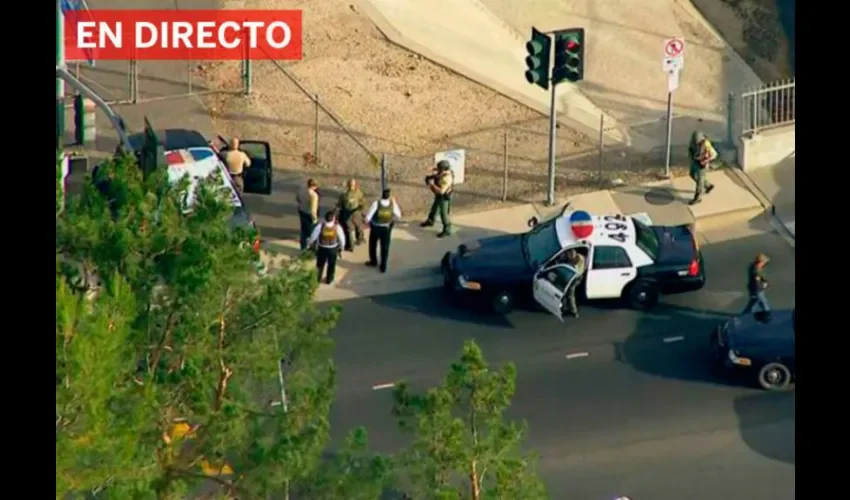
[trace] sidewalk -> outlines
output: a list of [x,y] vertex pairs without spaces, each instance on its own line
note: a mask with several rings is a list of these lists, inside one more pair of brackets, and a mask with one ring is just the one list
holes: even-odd
[[[688,177],[639,186],[587,193],[558,201],[557,207],[542,207],[529,204],[511,206],[489,211],[455,216],[453,223],[457,234],[445,239],[436,238],[437,228],[420,229],[417,221],[408,221],[394,229],[389,270],[384,274],[365,266],[368,257],[366,245],[357,247],[353,253],[346,252],[337,267],[336,282],[331,286],[322,284],[316,294],[316,301],[336,301],[365,296],[380,295],[440,285],[439,262],[446,251],[455,250],[460,243],[501,234],[521,233],[528,230],[527,221],[532,216],[545,217],[560,210],[568,200],[573,207],[596,213],[646,213],[655,223],[669,225],[695,223],[701,229],[728,223],[730,217],[753,219],[763,212],[762,204],[728,172],[723,170],[709,173],[709,178],[716,188],[702,203],[692,207],[686,204],[693,197],[693,183]],[[264,249],[277,253],[277,257],[266,256],[270,269],[274,270],[282,259],[289,259],[299,254],[295,237],[284,239],[264,239]]]

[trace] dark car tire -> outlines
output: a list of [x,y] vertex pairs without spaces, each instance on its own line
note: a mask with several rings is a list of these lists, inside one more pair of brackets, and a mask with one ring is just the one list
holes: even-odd
[[513,310],[515,301],[513,295],[507,291],[500,291],[493,296],[491,300],[491,306],[493,311],[497,314],[506,315]]
[[625,299],[631,308],[641,311],[646,311],[651,309],[658,304],[660,297],[660,291],[656,283],[648,280],[638,280],[631,284],[627,289],[625,295]]
[[761,367],[758,372],[758,383],[763,389],[771,391],[780,391],[785,390],[790,386],[792,378],[790,371],[785,365],[780,362],[771,362]]

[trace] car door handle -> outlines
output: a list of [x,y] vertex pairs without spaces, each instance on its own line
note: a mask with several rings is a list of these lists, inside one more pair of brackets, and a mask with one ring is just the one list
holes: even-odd
[[624,272],[626,273],[621,273],[621,276],[627,277],[625,276],[629,276],[632,274],[629,272]]

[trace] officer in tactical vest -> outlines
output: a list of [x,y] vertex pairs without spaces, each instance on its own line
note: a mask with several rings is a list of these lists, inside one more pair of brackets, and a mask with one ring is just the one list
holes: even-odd
[[707,180],[707,175],[713,163],[717,158],[718,154],[711,142],[702,131],[698,131],[693,132],[689,146],[690,166],[690,177],[695,181],[695,195],[689,205],[694,205],[701,202],[703,193],[708,194],[714,189],[714,185]]
[[576,318],[579,317],[576,299],[576,291],[582,280],[586,269],[586,260],[584,256],[574,249],[568,249],[566,252],[566,262],[576,270],[578,276],[573,281],[568,288],[565,295],[565,312]]
[[386,273],[391,240],[391,234],[394,223],[400,221],[402,215],[398,205],[390,190],[387,189],[383,191],[381,200],[373,202],[366,216],[366,220],[371,228],[369,238],[369,260],[365,265],[373,267],[378,266],[376,247],[380,245],[380,271]]
[[335,211],[330,211],[326,213],[324,221],[316,226],[307,243],[311,247],[317,245],[316,251],[318,279],[321,282],[325,266],[327,263],[327,273],[325,283],[332,284],[334,280],[337,260],[345,243],[345,236],[341,227],[336,221],[336,215]]
[[437,163],[435,172],[425,178],[426,184],[434,195],[434,199],[427,220],[419,225],[422,227],[433,227],[438,211],[439,213],[443,229],[437,236],[442,237],[448,236],[452,234],[452,229],[450,217],[451,209],[451,200],[454,180],[449,162],[443,159]]
[[[346,192],[340,195],[337,207],[339,211],[339,222],[346,237],[345,251],[353,251],[354,244],[361,245],[364,239],[362,224],[362,212],[365,202],[363,193],[360,189],[356,179],[348,179]],[[356,241],[352,238],[352,230],[353,228]]]

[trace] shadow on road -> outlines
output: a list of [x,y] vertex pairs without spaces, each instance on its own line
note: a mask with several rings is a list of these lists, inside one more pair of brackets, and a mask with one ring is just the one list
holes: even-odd
[[[636,323],[634,332],[615,351],[616,361],[630,365],[635,369],[645,373],[665,378],[725,385],[728,381],[718,378],[714,373],[710,362],[709,345],[710,333],[715,326],[726,321],[729,316],[723,313],[711,312],[678,306],[660,306],[650,314],[642,314]],[[662,356],[659,355],[660,343],[665,338],[674,339],[682,336],[681,348]],[[653,346],[648,346],[647,342],[652,342]]]
[[485,306],[473,307],[458,304],[456,299],[446,296],[442,289],[433,289],[426,292],[417,291],[372,297],[373,302],[381,306],[391,308],[398,311],[413,312],[434,318],[455,322],[467,323],[499,328],[514,328],[507,316],[494,314],[483,310]]
[[794,465],[795,461],[795,395],[792,391],[783,393],[758,393],[736,398],[734,402],[734,408],[739,421],[739,427],[742,440],[754,451],[768,458]]

